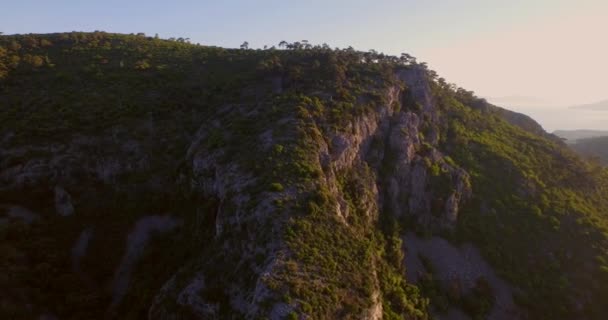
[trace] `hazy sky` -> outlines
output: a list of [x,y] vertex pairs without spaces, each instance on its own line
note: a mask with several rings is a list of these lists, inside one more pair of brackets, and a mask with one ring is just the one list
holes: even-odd
[[443,77],[482,96],[495,98],[518,96],[521,103],[562,104],[588,103],[608,98],[608,5],[608,0],[492,0],[434,1],[380,0],[370,1],[348,0],[250,0],[145,1],[125,0],[86,1],[0,0],[0,31],[6,34],[102,30],[110,32],[158,34],[162,37],[189,37],[193,42],[231,47],[236,47],[246,40],[254,47],[276,44],[282,40],[293,41],[306,39],[314,43],[327,43],[333,46],[351,46],[362,50],[375,49],[389,54],[410,53],[425,61]]

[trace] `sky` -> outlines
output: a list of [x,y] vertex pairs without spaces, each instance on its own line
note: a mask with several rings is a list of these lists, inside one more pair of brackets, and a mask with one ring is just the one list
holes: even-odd
[[107,0],[103,1],[71,0],[22,0],[18,1],[0,0],[0,31],[6,34],[101,30],[109,32],[159,34],[161,38],[182,37],[201,44],[236,47],[247,40],[252,48],[275,45],[282,40],[291,41],[308,40],[312,43],[327,43],[334,47],[354,47],[360,50],[372,49],[389,54],[409,53],[426,62],[443,77],[498,104],[523,106],[563,106],[590,103],[608,99],[608,0],[368,0],[311,0],[303,1],[281,0],[224,0],[170,1]]

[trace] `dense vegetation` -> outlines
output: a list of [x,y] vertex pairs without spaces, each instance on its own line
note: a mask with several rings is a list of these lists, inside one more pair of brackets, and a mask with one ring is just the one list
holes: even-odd
[[[146,162],[142,169],[131,169],[106,182],[83,169],[67,179],[78,213],[65,218],[55,214],[52,189],[59,179],[51,174],[17,187],[0,187],[0,205],[17,204],[40,214],[42,219],[29,225],[13,218],[0,226],[0,287],[11,289],[0,293],[0,318],[31,318],[33,314],[52,313],[63,319],[98,318],[105,313],[130,318],[145,318],[158,290],[177,272],[177,282],[186,282],[188,273],[205,273],[207,286],[198,294],[218,306],[220,316],[228,318],[238,312],[233,301],[234,287],[244,292],[262,283],[274,293],[260,301],[260,314],[270,314],[276,304],[288,306],[288,318],[304,314],[316,319],[353,318],[381,302],[384,319],[425,319],[444,303],[457,305],[474,317],[486,316],[494,300],[483,281],[467,297],[455,298],[430,279],[416,286],[405,279],[401,235],[407,230],[444,236],[456,243],[473,242],[502,277],[518,289],[516,300],[531,319],[603,318],[608,291],[608,171],[577,156],[559,141],[514,122],[500,110],[475,97],[473,93],[449,84],[410,56],[393,57],[378,53],[311,45],[306,42],[286,43],[266,50],[228,49],[190,44],[183,39],[165,40],[144,36],[92,33],[0,36],[0,154],[1,174],[37,159],[56,157],[58,150],[76,158],[74,167],[93,158],[124,157],[123,142],[138,141]],[[439,230],[393,216],[376,202],[374,189],[384,173],[373,161],[363,161],[330,177],[319,156],[329,136],[339,133],[351,134],[353,120],[375,114],[377,106],[387,104],[386,91],[393,87],[404,87],[394,72],[414,67],[424,70],[439,115],[439,148],[450,163],[466,170],[471,176],[473,196],[465,205],[453,230]],[[109,287],[123,251],[125,237],[137,219],[147,214],[168,212],[184,221],[182,229],[154,238],[135,269],[129,292],[115,310],[107,311],[112,298]],[[200,193],[191,154],[194,145],[219,163],[233,165],[254,178],[239,190],[244,196],[240,207],[219,195]],[[70,249],[82,230],[93,225],[97,233],[81,265],[89,277],[81,277],[71,265]],[[72,155],[69,146],[82,137],[95,137],[95,146]],[[438,164],[428,161],[435,189],[448,188]],[[227,223],[223,231],[217,231],[216,213],[221,209],[237,223]],[[418,113],[419,105],[405,101],[397,107]],[[338,205],[349,209],[347,218],[335,214]],[[265,147],[258,141],[269,132],[271,144]],[[256,210],[263,205],[267,210],[261,218]],[[175,302],[166,301],[169,309],[179,309]],[[435,146],[421,145],[419,153]]]
[[[573,318],[576,309],[572,300],[573,292],[595,292],[596,297],[606,297],[606,273],[608,225],[606,218],[607,199],[604,195],[608,187],[607,172],[605,168],[584,162],[560,143],[550,141],[517,129],[497,119],[491,120],[476,112],[466,111],[459,102],[447,100],[445,105],[460,111],[447,128],[446,146],[452,157],[472,174],[474,186],[491,186],[491,188],[476,188],[475,197],[463,214],[456,237],[475,241],[504,277],[522,289],[522,293],[516,297],[519,303],[527,306],[535,318]],[[590,303],[585,311],[589,318],[601,317],[602,307]],[[596,265],[585,272],[580,272],[580,261],[596,261]]]

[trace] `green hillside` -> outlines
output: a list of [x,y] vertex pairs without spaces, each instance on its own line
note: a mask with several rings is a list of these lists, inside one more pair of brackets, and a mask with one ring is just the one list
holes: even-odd
[[[603,319],[608,310],[608,169],[585,160],[527,117],[501,109],[450,83],[407,54],[398,57],[300,42],[286,43],[264,50],[222,48],[190,44],[185,40],[98,32],[0,36],[0,257],[0,319],[29,319],[51,314],[61,319],[429,319],[458,308],[475,320],[498,314],[513,319]],[[499,277],[513,289],[513,313],[504,313],[492,283],[480,276],[473,287],[465,285],[466,279],[441,279],[431,260],[421,256],[426,270],[417,281],[407,278],[404,258],[408,245],[403,236],[410,231],[425,239],[444,238],[455,246],[467,244],[477,249]]]

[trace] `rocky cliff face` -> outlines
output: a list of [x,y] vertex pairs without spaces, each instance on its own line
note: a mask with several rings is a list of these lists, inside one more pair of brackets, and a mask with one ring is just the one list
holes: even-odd
[[[226,257],[236,263],[250,263],[257,256],[267,257],[261,265],[250,266],[251,277],[257,278],[254,286],[236,281],[232,283],[220,278],[209,280],[203,271],[215,265],[205,254],[179,272],[181,284],[174,275],[154,298],[149,314],[149,318],[179,318],[181,313],[191,313],[202,318],[219,316],[220,304],[196,296],[210,284],[222,288],[232,310],[253,318],[269,311],[260,308],[260,303],[282,293],[269,290],[263,280],[280,267],[282,256],[290,255],[279,233],[287,222],[275,218],[278,210],[287,218],[293,210],[288,206],[278,209],[275,201],[297,202],[300,196],[287,181],[282,190],[272,190],[256,195],[251,191],[264,182],[254,168],[245,168],[238,157],[233,158],[228,154],[235,151],[213,139],[231,141],[229,128],[231,120],[241,117],[255,118],[261,111],[250,105],[227,105],[221,108],[213,121],[205,122],[193,137],[183,157],[185,162],[177,176],[152,174],[153,162],[161,162],[163,167],[176,167],[180,159],[152,159],[147,150],[154,147],[153,137],[149,136],[144,140],[119,138],[128,134],[121,128],[112,129],[98,136],[80,136],[62,143],[42,146],[30,145],[3,148],[2,182],[4,191],[42,194],[54,210],[53,214],[66,217],[87,214],[78,211],[85,201],[94,197],[95,184],[118,191],[154,192],[160,194],[170,194],[170,189],[179,186],[216,204],[211,211],[196,212],[196,221],[213,222],[213,228],[202,228],[214,234],[202,236],[219,250],[232,252],[238,257]],[[395,216],[415,217],[418,222],[432,228],[452,228],[456,222],[460,203],[466,200],[471,191],[466,172],[445,162],[437,146],[437,132],[425,138],[420,131],[422,125],[433,127],[438,126],[428,86],[423,72],[413,69],[398,73],[399,82],[384,92],[384,103],[373,105],[371,110],[344,123],[339,131],[326,132],[324,119],[315,120],[315,130],[319,131],[314,151],[315,164],[321,171],[320,183],[334,201],[332,214],[346,226],[354,209],[341,188],[339,180],[344,173],[368,166],[372,169],[368,183],[362,186],[355,205],[364,212],[365,224],[371,229],[386,206]],[[126,238],[126,249],[122,259],[115,267],[113,299],[109,307],[113,312],[122,299],[129,285],[129,276],[151,233],[172,229],[177,218],[157,227],[144,227],[147,217],[137,221],[131,232],[125,229],[121,237]],[[272,131],[295,125],[289,114],[277,120],[278,128],[262,128],[263,132],[252,132],[251,144],[239,148],[236,152],[268,151],[278,143],[288,143],[297,133],[289,129],[279,135]],[[84,227],[72,250],[75,262],[91,254],[87,244],[96,234],[94,224]],[[367,318],[376,319],[381,317],[382,306],[377,279],[373,279],[374,287]],[[432,190],[431,179],[438,174],[445,175],[452,190],[444,195]],[[275,319],[291,313],[295,306],[279,303],[269,309]],[[122,179],[126,174],[148,176],[137,186],[129,179]],[[266,226],[271,234],[262,236],[252,226]],[[143,124],[153,133],[156,123]],[[433,166],[442,172],[430,172]],[[78,266],[79,273],[87,274]],[[33,209],[44,204],[36,203]]]
[[[471,189],[467,171],[445,162],[443,154],[437,149],[437,133],[427,141],[418,130],[424,117],[426,126],[434,127],[438,126],[429,87],[420,85],[428,81],[418,69],[399,72],[399,84],[385,89],[384,103],[373,106],[372,110],[345,123],[340,131],[325,133],[315,141],[312,157],[322,172],[318,179],[321,188],[326,189],[334,202],[329,208],[333,216],[347,226],[354,209],[338,180],[348,172],[370,168],[369,180],[361,186],[354,204],[363,213],[364,225],[371,229],[377,222],[380,212],[390,212],[398,217],[414,218],[420,224],[437,230],[453,228],[457,222],[459,207],[470,197]],[[233,234],[239,230],[247,230],[250,225],[270,225],[272,230],[285,229],[285,221],[275,220],[277,208],[275,200],[282,197],[296,203],[303,195],[297,193],[286,181],[285,190],[266,193],[263,199],[255,199],[247,190],[260,183],[255,174],[244,169],[235,161],[221,159],[227,151],[221,147],[211,151],[205,149],[212,131],[228,124],[216,123],[213,128],[201,127],[189,149],[187,155],[193,191],[218,199],[219,204],[215,217],[215,236],[224,248],[240,248],[241,262],[262,252],[269,258],[260,266],[251,267],[257,280],[251,291],[244,290],[245,286],[236,286],[228,291],[231,307],[250,317],[260,316],[269,311],[259,306],[281,294],[269,289],[264,280],[280,272],[283,257],[294,254],[285,248],[282,237],[271,237],[264,247],[258,231],[250,230],[238,238]],[[193,288],[201,290],[205,282],[203,273],[193,270],[189,279],[178,286],[173,278],[167,283],[151,308],[150,318],[175,318],[179,315],[166,309],[167,300],[176,301],[181,309],[194,310],[200,316],[218,316],[219,305],[200,299],[183,299],[187,295],[192,295]],[[372,263],[372,270],[368,270],[373,287],[370,307],[363,313],[367,319],[379,319],[382,315],[382,305],[376,272]],[[270,317],[279,319],[297,310],[297,306],[279,302],[270,307]],[[248,147],[257,150],[267,149],[276,142],[273,133],[263,132],[257,136],[256,144]],[[431,187],[432,178],[443,174],[449,192],[441,193]],[[323,132],[324,121],[315,120],[312,131]],[[238,109],[231,106],[227,113],[254,113],[257,111]],[[282,207],[282,215],[296,215],[295,209]],[[284,118],[277,121],[288,124],[294,120]],[[414,111],[418,104],[424,104],[423,110]],[[440,172],[431,172],[433,168],[439,168]],[[276,140],[286,141],[285,136]],[[227,115],[227,119],[238,117]],[[283,133],[287,136],[295,133]]]

